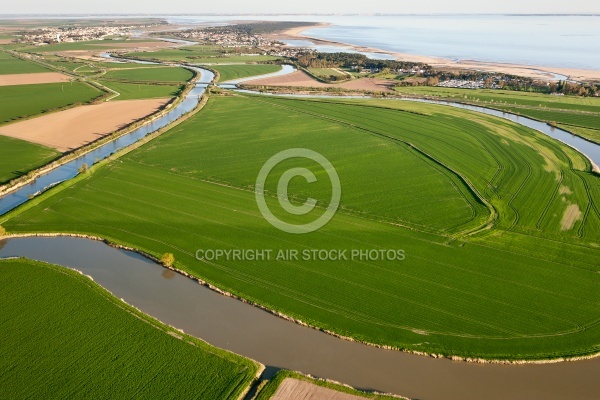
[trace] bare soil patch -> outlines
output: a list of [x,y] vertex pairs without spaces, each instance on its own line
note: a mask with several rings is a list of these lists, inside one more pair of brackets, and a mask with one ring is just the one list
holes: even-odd
[[318,81],[303,71],[297,71],[290,74],[254,80],[245,82],[249,85],[264,86],[299,87],[328,88],[340,88],[352,90],[381,91],[391,91],[394,83],[391,81],[382,80],[378,79],[364,78],[354,80],[340,84],[328,84]]
[[41,72],[43,73],[17,74],[0,75],[0,86],[22,85],[39,84],[49,83],[68,82],[71,80],[67,75],[55,72]]
[[330,400],[364,400],[365,398],[350,394],[336,391],[328,388],[323,387],[304,381],[292,378],[285,378],[274,395],[270,400],[321,400],[325,399]]
[[572,229],[576,222],[581,218],[582,214],[577,204],[570,204],[567,208],[563,216],[561,223],[561,230],[564,231]]
[[0,134],[48,146],[63,152],[78,148],[113,132],[137,120],[152,114],[159,110],[170,99],[151,99],[149,100],[127,100],[116,102],[107,102],[99,104],[82,106],[36,118],[0,127]]
[[12,43],[12,39],[0,39],[0,45],[4,45]]

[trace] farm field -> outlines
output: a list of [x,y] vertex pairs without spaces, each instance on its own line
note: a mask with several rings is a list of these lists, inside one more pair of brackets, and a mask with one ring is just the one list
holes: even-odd
[[328,77],[332,76],[339,77],[343,77],[347,76],[346,74],[339,72],[337,69],[333,68],[310,68],[309,71],[313,74],[319,77]]
[[[167,252],[175,254],[176,266],[230,292],[322,328],[360,340],[416,351],[489,358],[532,359],[588,354],[599,351],[600,271],[596,247],[600,242],[600,220],[595,202],[599,197],[598,177],[589,173],[590,166],[584,156],[536,132],[496,118],[447,107],[406,102],[316,101],[215,95],[201,112],[135,151],[60,186],[0,219],[0,223],[10,232],[67,232],[93,234],[159,256]],[[260,167],[276,152],[294,147],[310,148],[326,156],[337,169],[343,188],[341,208],[330,223],[319,231],[291,238],[272,227],[257,210],[253,188]],[[406,260],[338,260],[198,261],[194,255],[198,249],[403,249]],[[290,181],[290,200],[301,203],[310,195],[318,200],[316,213],[321,213],[331,194],[317,166],[291,159],[273,170],[274,177],[292,166],[310,168],[320,179],[309,187],[300,180]],[[297,224],[315,217],[312,212],[305,216],[286,217]],[[268,178],[266,193],[276,193],[276,179]],[[269,195],[266,202],[276,211],[277,198]]]
[[7,53],[0,51],[0,75],[21,74],[35,73],[42,72],[50,72],[52,71],[36,63],[19,59]]
[[134,52],[126,54],[125,57],[130,57],[151,60],[155,60],[177,62],[186,62],[192,64],[218,64],[237,63],[258,62],[276,60],[276,57],[259,55],[251,56],[243,56],[230,53],[231,50],[224,49],[217,46],[197,45],[192,46],[173,49],[164,49],[156,51],[146,52]]
[[105,102],[77,107],[28,120],[0,127],[0,134],[28,141],[57,149],[62,152],[73,150],[83,146],[152,114],[160,110],[170,99],[153,99],[131,100],[120,102]]
[[5,183],[49,162],[59,156],[59,152],[51,148],[12,138],[0,136],[0,185]]
[[40,47],[36,46],[24,47],[19,51],[34,53],[45,53],[71,51],[96,51],[116,49],[139,46],[141,47],[150,46],[155,46],[164,47],[170,45],[160,41],[156,41],[149,39],[145,39],[141,40],[137,39],[133,39],[129,40],[92,40],[88,41],[64,43],[52,44]]
[[156,82],[174,82],[183,83],[189,81],[194,77],[194,73],[187,69],[178,67],[156,67],[154,68],[128,69],[117,70],[119,69],[112,69],[102,76],[103,79],[111,79],[132,81],[147,82],[153,81]]
[[243,64],[239,65],[230,65],[214,66],[213,69],[219,72],[220,76],[219,82],[223,82],[252,76],[263,75],[273,73],[281,70],[281,66],[270,64],[256,64],[254,65],[250,64],[246,65]]
[[475,90],[434,87],[401,87],[396,89],[399,93],[443,99],[489,107],[529,117],[550,123],[555,123],[565,129],[595,142],[599,143],[600,131],[600,99],[596,98],[572,96],[554,96],[542,94],[499,90],[487,90],[481,89]]
[[389,400],[398,399],[397,397],[393,397],[358,391],[343,385],[337,384],[331,382],[314,379],[295,372],[282,370],[261,389],[255,400],[316,400],[321,399],[350,400],[368,399],[379,400]]
[[216,348],[164,325],[120,301],[88,278],[72,270],[24,259],[0,261],[0,282],[3,289],[0,294],[0,320],[3,328],[0,332],[0,371],[0,398],[42,398],[46,399],[87,398],[119,399],[124,398],[153,398],[176,399],[187,398],[236,399],[253,379],[259,367],[251,361]]
[[69,76],[56,72],[41,72],[43,73],[21,74],[9,74],[0,75],[0,87],[5,86],[30,85],[51,83],[68,82],[71,80]]
[[157,85],[147,84],[129,83],[113,81],[107,81],[99,80],[99,83],[120,93],[121,94],[110,101],[115,101],[141,99],[163,98],[176,97],[182,90],[184,86],[178,85]]
[[68,83],[54,83],[30,85],[4,86],[0,91],[0,125],[12,121],[37,115],[52,110],[89,102],[103,95],[103,92],[87,84],[79,82],[72,82]]

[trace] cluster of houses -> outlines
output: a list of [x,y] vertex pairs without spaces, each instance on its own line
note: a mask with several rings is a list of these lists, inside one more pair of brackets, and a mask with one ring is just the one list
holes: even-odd
[[187,30],[174,33],[173,35],[181,39],[199,41],[213,44],[228,48],[243,47],[276,47],[284,45],[279,42],[273,41],[259,35],[249,34],[236,29],[228,29],[220,27],[218,30],[212,28],[194,29]]
[[487,82],[483,79],[477,80],[459,80],[453,79],[455,80],[450,80],[441,82],[436,85],[439,87],[455,88],[472,89],[481,89],[485,88],[498,89],[501,87],[497,83],[493,82],[494,83]]
[[[402,68],[392,69],[388,68],[390,73],[399,75],[404,74],[416,75],[417,74],[422,74],[426,71],[424,69],[416,67],[411,68]],[[366,74],[374,74],[384,72],[384,69],[380,68],[370,67],[364,67],[357,65],[352,65],[351,69],[358,72]]]
[[67,42],[74,42],[94,40],[101,40],[110,37],[128,36],[133,29],[139,29],[146,26],[135,25],[137,26],[128,26],[108,27],[104,26],[96,27],[48,27],[20,32],[16,37],[18,42],[29,43],[36,45],[40,45]]

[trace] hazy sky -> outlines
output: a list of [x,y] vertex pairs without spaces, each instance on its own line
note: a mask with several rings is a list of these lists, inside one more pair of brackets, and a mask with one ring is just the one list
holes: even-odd
[[0,10],[0,14],[9,14],[106,13],[228,13],[388,13],[600,13],[600,2],[593,0],[575,0],[571,1],[557,0],[538,1],[516,0],[489,1],[483,0],[413,0],[409,1],[395,0],[302,0],[298,1],[252,0],[230,0],[220,1],[198,0],[99,0],[93,1],[71,0],[21,0],[17,1],[5,1]]

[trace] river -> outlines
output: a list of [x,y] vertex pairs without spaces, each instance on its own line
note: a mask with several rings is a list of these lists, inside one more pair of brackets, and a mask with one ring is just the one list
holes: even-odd
[[72,237],[32,237],[0,240],[0,257],[20,256],[70,267],[81,271],[114,294],[148,314],[214,345],[254,359],[268,366],[263,377],[270,377],[277,369],[285,368],[340,381],[361,389],[396,393],[416,399],[466,400],[546,399],[595,399],[600,391],[600,358],[582,361],[537,365],[499,365],[458,362],[381,349],[339,339],[324,333],[289,322],[245,303],[219,294],[191,280],[162,267],[135,253],[110,247],[101,242]]
[[18,189],[0,197],[0,215],[4,214],[29,200],[31,196],[34,196],[61,182],[71,179],[77,175],[80,167],[84,164],[90,166],[120,150],[129,146],[150,134],[168,125],[194,109],[197,105],[208,84],[212,82],[214,75],[211,71],[199,68],[194,68],[201,74],[201,78],[183,101],[162,116],[155,119],[151,122],[97,148],[40,176],[30,183]]

